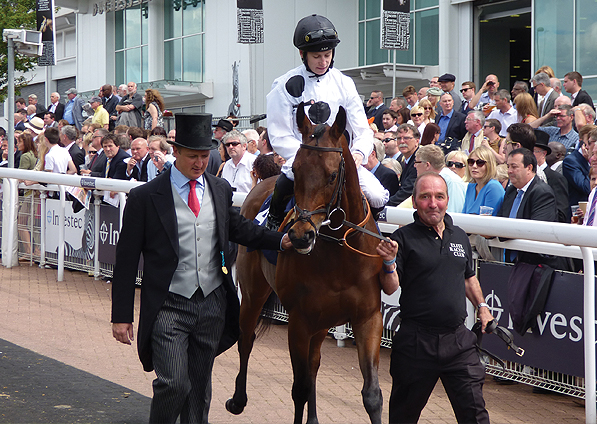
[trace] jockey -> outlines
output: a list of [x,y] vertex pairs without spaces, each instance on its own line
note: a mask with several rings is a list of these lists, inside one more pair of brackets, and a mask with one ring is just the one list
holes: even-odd
[[361,166],[362,162],[367,160],[373,149],[373,132],[369,127],[363,105],[352,79],[333,67],[335,48],[340,41],[334,26],[327,18],[314,14],[301,19],[298,23],[294,33],[294,45],[299,51],[303,64],[273,81],[271,92],[267,96],[268,133],[273,149],[286,160],[276,184],[270,207],[267,227],[277,229],[283,220],[285,204],[293,193],[294,183],[292,165],[302,139],[296,120],[296,107],[304,101],[306,114],[314,124],[325,123],[332,126],[340,106],[346,110],[347,118],[346,130],[351,138],[350,147],[356,166],[362,191],[373,208],[382,208],[386,203],[390,195],[373,174]]

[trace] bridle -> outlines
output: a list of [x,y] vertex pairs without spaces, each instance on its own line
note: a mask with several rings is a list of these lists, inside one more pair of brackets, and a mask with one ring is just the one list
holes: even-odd
[[[324,240],[337,242],[340,245],[344,245],[355,252],[366,256],[379,258],[380,256],[366,253],[352,247],[348,244],[347,239],[350,233],[361,232],[385,241],[390,241],[387,238],[363,228],[371,217],[371,211],[368,202],[363,198],[366,208],[367,213],[365,219],[358,225],[346,220],[346,215],[344,211],[341,207],[341,199],[342,191],[345,181],[345,163],[343,155],[343,148],[333,147],[326,147],[302,143],[300,148],[322,152],[341,153],[341,159],[338,170],[338,175],[336,179],[336,186],[328,204],[312,211],[300,208],[296,203],[294,207],[288,214],[280,227],[281,231],[294,214],[293,221],[308,223],[313,227],[317,236],[323,238]],[[336,231],[345,226],[349,227],[342,238],[337,238],[326,234],[320,233],[317,227],[311,219],[312,215],[325,213],[325,218],[321,225],[327,225],[332,231]],[[314,131],[310,138],[318,140],[325,130],[324,124],[319,124]]]

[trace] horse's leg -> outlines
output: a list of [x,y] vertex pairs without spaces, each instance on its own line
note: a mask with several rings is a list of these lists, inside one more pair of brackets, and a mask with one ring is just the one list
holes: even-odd
[[383,401],[382,394],[379,384],[378,375],[380,343],[383,329],[381,313],[378,311],[367,320],[363,322],[352,322],[358,353],[360,367],[364,380],[362,392],[363,402],[372,424],[381,424],[381,417]]
[[316,383],[318,370],[320,366],[321,354],[321,346],[329,330],[325,329],[312,336],[310,344],[309,360],[311,379],[311,387],[308,399],[308,413],[307,424],[318,424],[316,402]]
[[[239,260],[239,281],[241,289],[242,297],[239,320],[240,332],[238,343],[238,347],[240,359],[240,369],[236,379],[234,396],[227,400],[225,405],[227,410],[233,414],[237,415],[242,413],[247,403],[247,396],[246,389],[248,365],[249,358],[255,338],[255,330],[262,308],[272,291],[259,266],[260,263],[259,252],[252,252],[245,261]],[[247,264],[247,268],[240,271],[240,267],[244,268],[244,264]]]
[[305,405],[309,399],[313,385],[309,359],[310,353],[310,343],[311,337],[305,324],[302,316],[290,312],[289,316],[288,335],[289,349],[293,371],[292,397],[295,407],[295,411],[294,424],[302,424],[304,409]]

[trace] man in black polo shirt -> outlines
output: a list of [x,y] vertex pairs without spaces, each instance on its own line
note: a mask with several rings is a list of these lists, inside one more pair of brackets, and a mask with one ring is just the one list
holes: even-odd
[[465,295],[477,308],[484,332],[486,324],[493,319],[474,271],[471,248],[465,232],[453,224],[451,217],[446,214],[448,199],[446,182],[436,173],[424,173],[417,178],[413,192],[414,222],[395,231],[391,236],[392,242],[381,241],[377,249],[384,261],[380,282],[385,293],[392,294],[400,285],[401,325],[393,339],[390,370],[393,380],[389,409],[389,423],[416,423],[438,379],[441,379],[459,423],[490,423],[482,393],[485,374],[476,349],[476,336],[463,325],[467,314]]

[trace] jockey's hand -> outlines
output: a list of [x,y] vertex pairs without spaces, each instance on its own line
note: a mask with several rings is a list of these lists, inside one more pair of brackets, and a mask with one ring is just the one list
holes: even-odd
[[352,154],[355,164],[357,168],[362,164],[363,160],[364,159],[362,154],[358,152],[353,152]]

